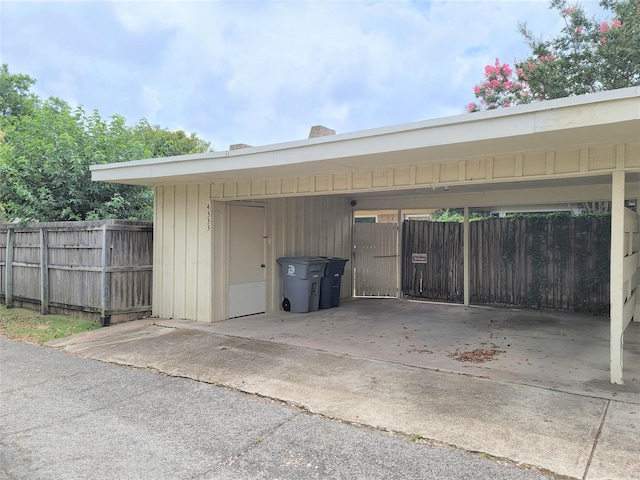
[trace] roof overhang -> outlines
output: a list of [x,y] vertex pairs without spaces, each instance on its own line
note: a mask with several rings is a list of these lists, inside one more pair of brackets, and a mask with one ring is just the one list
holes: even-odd
[[640,86],[476,113],[291,142],[236,150],[160,158],[91,166],[93,180],[106,182],[153,186],[192,183],[215,183],[258,180],[305,175],[330,174],[462,160],[484,156],[496,156],[548,150],[560,150],[591,145],[636,142],[640,140]]

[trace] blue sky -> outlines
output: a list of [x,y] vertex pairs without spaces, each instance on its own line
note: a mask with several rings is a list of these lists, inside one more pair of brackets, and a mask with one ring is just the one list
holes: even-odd
[[[525,20],[534,32],[544,37],[557,33],[562,25],[560,16],[544,1],[184,1],[0,1],[0,61],[9,65],[10,72],[27,74],[38,80],[34,90],[41,97],[57,96],[90,112],[96,108],[104,119],[117,113],[133,124],[143,118],[166,129],[183,129],[211,142],[214,150],[225,150],[233,143],[262,145],[306,138],[312,125],[321,124],[342,133],[464,113],[464,106],[473,99],[473,87],[482,77],[485,65],[498,59],[509,64],[529,53],[516,25]],[[602,17],[596,1],[582,1],[587,11]]]

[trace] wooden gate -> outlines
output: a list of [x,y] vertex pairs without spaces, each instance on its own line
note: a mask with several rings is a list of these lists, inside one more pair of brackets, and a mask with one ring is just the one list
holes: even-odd
[[[554,308],[601,314],[609,311],[609,265],[611,218],[606,215],[572,217],[560,215],[508,218],[492,218],[470,222],[470,302],[476,304],[491,304],[523,306],[533,308]],[[439,301],[462,302],[464,294],[463,247],[463,224],[455,222],[410,221],[403,222],[402,241],[402,291],[404,295]]]
[[442,301],[463,302],[463,275],[462,224],[455,222],[436,222],[408,220],[403,222],[403,243],[402,290],[404,295]]
[[355,296],[376,296],[399,297],[399,225],[392,223],[355,223],[353,230],[353,259]]

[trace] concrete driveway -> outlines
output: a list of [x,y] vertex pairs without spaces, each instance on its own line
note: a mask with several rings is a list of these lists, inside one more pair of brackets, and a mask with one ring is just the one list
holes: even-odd
[[587,479],[640,478],[640,324],[631,324],[625,338],[625,386],[608,384],[608,319],[564,314],[430,304],[397,299],[353,299],[338,308],[305,314],[282,313],[257,315],[211,324],[175,320],[149,319],[113,326],[49,344],[68,352],[103,361],[158,370],[172,376],[181,376],[285,401],[324,416],[421,437],[543,468],[560,475]]
[[[343,302],[340,307],[301,314],[281,312],[243,317],[210,324],[183,324],[221,334],[267,341],[413,366],[551,389],[588,396],[640,403],[640,323],[632,323],[625,333],[624,364],[625,385],[612,385],[609,381],[609,318],[561,312],[540,312],[532,310],[474,307],[390,298],[358,298]],[[156,323],[175,326],[178,321]]]

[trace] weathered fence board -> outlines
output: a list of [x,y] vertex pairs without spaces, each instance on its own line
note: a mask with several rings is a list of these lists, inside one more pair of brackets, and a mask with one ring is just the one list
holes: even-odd
[[[497,218],[470,222],[470,302],[478,304],[495,304],[564,309],[593,313],[608,313],[609,292],[610,217],[575,217],[557,216],[534,218]],[[435,300],[461,302],[463,297],[462,224],[453,222],[442,223],[410,220],[403,223],[403,294]],[[427,253],[427,264],[413,264],[411,253]]]
[[[462,231],[459,223],[449,222],[427,222],[410,220],[403,222],[403,291],[405,295],[456,302],[462,300],[463,294],[463,270]],[[416,263],[413,254],[426,255],[425,263]],[[421,262],[424,258],[419,256]]]
[[9,307],[16,304],[32,308],[39,305],[41,312],[46,314],[51,310],[83,317],[98,318],[104,323],[123,321],[143,316],[151,312],[153,228],[151,223],[116,220],[105,221],[33,223],[22,225],[5,224],[0,226],[0,298]]

